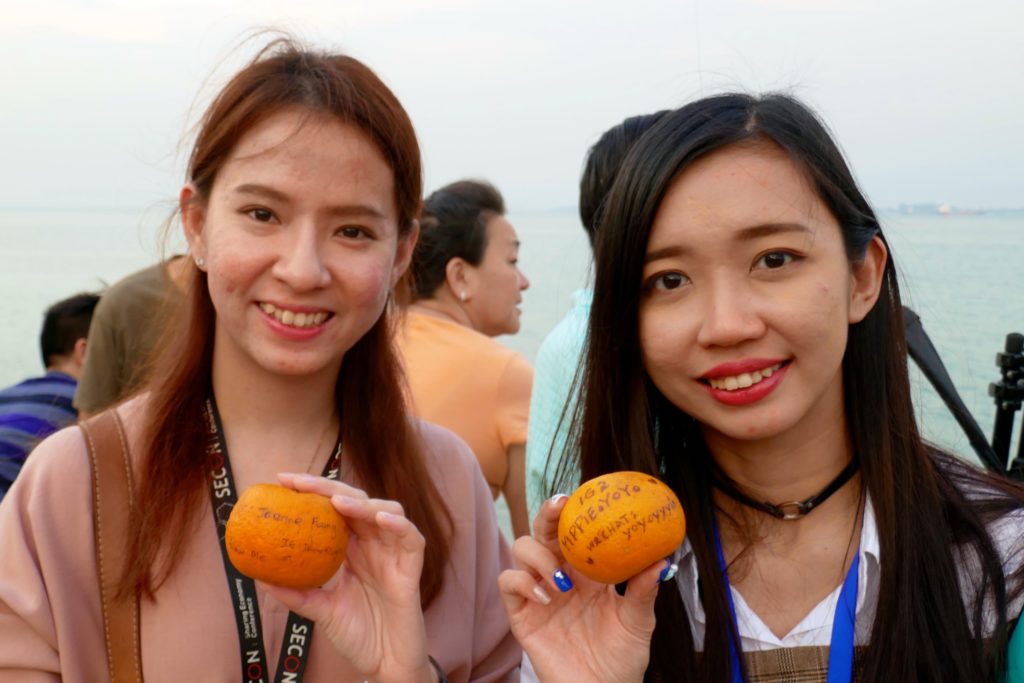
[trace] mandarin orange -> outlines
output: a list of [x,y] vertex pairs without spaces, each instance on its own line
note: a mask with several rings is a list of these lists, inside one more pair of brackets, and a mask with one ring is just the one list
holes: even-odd
[[248,488],[235,505],[228,519],[225,538],[229,559],[239,572],[251,578],[278,585],[295,588],[309,588],[322,585],[332,577],[344,561],[348,540],[348,531],[344,518],[336,511],[328,498],[314,493],[301,493],[278,485],[258,484]]
[[652,475],[630,471],[619,471],[600,476],[584,483],[570,496],[560,515],[558,529],[559,544],[564,558],[580,573],[596,581],[613,584],[627,580],[658,560],[670,556],[682,542],[685,534],[685,518],[679,499],[670,488]]

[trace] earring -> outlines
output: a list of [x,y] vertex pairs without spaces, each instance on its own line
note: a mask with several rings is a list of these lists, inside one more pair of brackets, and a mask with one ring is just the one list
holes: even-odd
[[467,295],[465,291],[461,291],[459,295],[460,301],[464,302],[468,299]]
[[199,269],[202,269],[205,265],[205,259],[201,256],[196,256],[194,260],[196,265]]

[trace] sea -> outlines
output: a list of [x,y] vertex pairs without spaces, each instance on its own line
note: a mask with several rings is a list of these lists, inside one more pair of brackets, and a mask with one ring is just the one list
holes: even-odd
[[[995,406],[986,389],[1000,377],[994,360],[1009,332],[1024,332],[1024,210],[965,215],[882,213],[881,218],[899,270],[904,301],[918,313],[964,401],[986,433],[991,436]],[[37,343],[43,312],[49,304],[77,292],[99,290],[122,277],[184,247],[179,228],[168,224],[169,206],[157,205],[144,209],[0,209],[0,325],[0,387],[43,372]],[[521,237],[520,265],[531,282],[524,296],[521,332],[498,340],[532,360],[545,335],[566,313],[574,291],[587,285],[592,274],[589,246],[575,210],[512,213],[509,217]],[[946,407],[914,367],[913,392],[923,433],[930,440],[969,459],[975,459],[969,444]],[[1020,413],[1014,425],[1014,450],[1020,430]]]

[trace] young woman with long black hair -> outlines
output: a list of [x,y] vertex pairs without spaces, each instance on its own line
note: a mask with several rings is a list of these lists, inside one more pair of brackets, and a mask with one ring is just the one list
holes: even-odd
[[[551,498],[534,521],[534,536],[518,539],[514,551],[520,566],[500,578],[513,629],[542,681],[637,683],[641,681],[991,681],[1004,669],[1008,634],[1020,611],[1024,490],[925,444],[917,430],[910,396],[897,272],[880,224],[823,124],[805,106],[788,96],[723,95],[700,100],[667,115],[632,148],[611,191],[596,247],[596,275],[580,406],[573,425],[582,479],[622,469],[657,474],[676,491],[687,514],[687,539],[672,559],[660,561],[629,581],[623,594],[573,573],[559,554],[556,529],[564,497]],[[576,482],[562,476],[561,489],[569,492]]]

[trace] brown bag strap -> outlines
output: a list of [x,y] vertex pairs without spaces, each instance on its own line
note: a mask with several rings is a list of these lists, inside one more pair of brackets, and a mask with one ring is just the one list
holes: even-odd
[[95,545],[108,663],[111,683],[142,683],[138,595],[118,599],[117,592],[120,575],[123,568],[129,520],[135,513],[134,482],[125,431],[116,410],[108,410],[80,424],[88,446],[92,469]]

